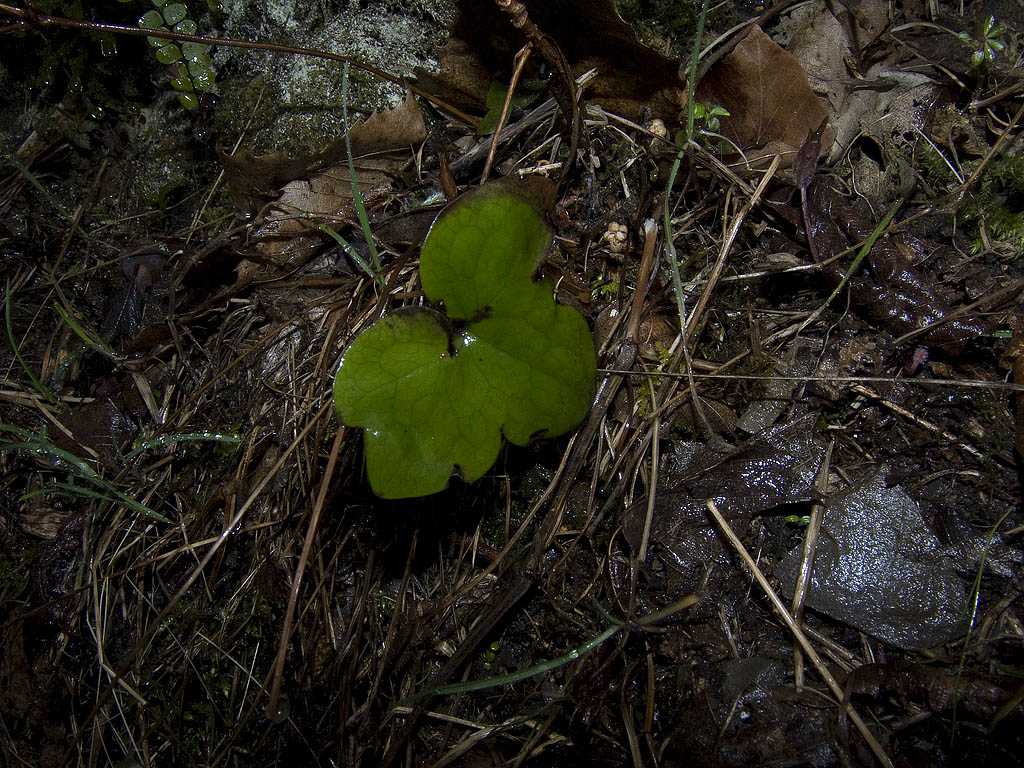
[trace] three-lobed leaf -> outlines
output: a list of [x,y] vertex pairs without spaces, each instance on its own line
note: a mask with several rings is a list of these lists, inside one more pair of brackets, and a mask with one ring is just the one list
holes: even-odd
[[429,232],[421,253],[421,279],[426,297],[444,303],[448,316],[424,307],[407,307],[387,315],[357,337],[343,355],[334,383],[335,404],[343,424],[363,427],[369,481],[375,493],[388,499],[421,496],[443,490],[454,473],[471,483],[491,468],[499,452],[502,434],[513,444],[525,445],[538,436],[556,436],[573,428],[589,409],[595,373],[594,344],[585,320],[575,309],[555,304],[550,285],[532,279],[552,240],[539,201],[524,185],[504,181],[490,183],[464,195],[440,214]]

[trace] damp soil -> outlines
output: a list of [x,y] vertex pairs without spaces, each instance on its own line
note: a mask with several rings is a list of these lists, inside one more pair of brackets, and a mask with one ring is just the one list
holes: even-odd
[[[446,3],[326,3],[310,8],[192,10],[208,31],[327,48],[349,12],[364,59],[415,27],[405,58],[373,60],[426,92],[415,98],[356,73],[344,98],[351,131],[343,141],[340,66],[293,56],[252,75],[253,59],[215,55],[225,85],[196,111],[180,108],[163,69],[119,83],[69,29],[12,37],[22,60],[2,55],[4,162],[0,178],[0,245],[5,321],[0,353],[0,740],[8,765],[646,765],[1018,765],[1024,752],[1021,611],[1024,355],[1021,101],[1012,66],[1024,27],[1014,3],[975,4],[970,18],[906,7],[876,29],[872,2],[856,17],[819,6],[760,17],[764,38],[737,31],[703,69],[703,99],[727,102],[749,60],[807,72],[810,96],[766,94],[807,122],[795,140],[786,125],[755,140],[728,123],[680,152],[682,82],[672,65],[690,49],[696,16],[656,3],[620,4],[632,27],[599,2],[585,25],[592,45],[566,43],[575,11],[531,10],[568,58],[562,73],[536,49],[524,75],[552,84],[509,113],[490,175],[548,174],[559,188],[549,214],[555,245],[537,276],[588,319],[599,357],[593,410],[570,435],[504,450],[484,478],[419,500],[381,501],[368,488],[360,430],[338,423],[331,399],[331,379],[347,343],[385,311],[421,302],[417,248],[448,194],[480,184],[490,140],[451,112],[481,118],[487,90],[511,72],[472,51],[485,43]],[[584,106],[575,143],[558,81],[597,61],[605,69]],[[858,70],[845,91],[817,83],[811,39]],[[1005,24],[998,56],[981,70],[970,61],[989,13]],[[706,41],[761,12],[740,2],[709,17]],[[326,96],[308,90],[313,64],[336,76]],[[70,63],[56,84],[38,79],[60,50]],[[644,62],[639,74],[607,52],[614,43]],[[818,99],[829,128],[801,110],[799,98]],[[501,40],[522,41],[506,17],[494,11]],[[858,123],[844,125],[837,104],[863,110]],[[364,229],[371,231],[381,268],[375,271]],[[866,126],[904,119],[896,132]],[[66,86],[79,71],[84,97]],[[746,164],[728,146],[748,147]]]

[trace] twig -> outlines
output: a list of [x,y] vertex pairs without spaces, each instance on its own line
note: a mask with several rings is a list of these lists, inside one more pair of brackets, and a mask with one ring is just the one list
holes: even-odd
[[[629,338],[636,340],[639,333],[639,327],[644,303],[642,299],[646,294],[655,259],[654,254],[657,237],[657,223],[649,218],[644,224],[645,244],[641,262],[641,270],[637,285],[637,290],[632,307],[628,329]],[[640,563],[645,563],[654,511],[656,494],[659,457],[659,446],[658,431],[660,427],[660,419],[656,416],[651,427],[652,431],[652,464],[650,480],[648,488],[648,501],[641,543],[637,556]],[[648,381],[651,388],[651,403],[655,402],[656,394],[653,390],[653,381]]]
[[683,343],[690,343],[693,339],[696,329],[704,310],[709,302],[724,268],[726,259],[745,219],[752,209],[759,204],[760,198],[769,181],[773,178],[781,159],[781,155],[775,155],[770,166],[763,175],[753,194],[731,223],[705,288],[687,322]]
[[508,116],[513,96],[524,67],[528,60],[533,44],[529,42],[518,51],[514,58],[514,66],[512,75],[490,144],[490,146],[481,176],[481,185],[486,180],[490,173],[499,143],[501,134]]
[[580,140],[582,121],[577,89],[568,63],[563,53],[554,40],[543,32],[530,18],[525,4],[517,0],[494,0],[497,7],[509,16],[513,26],[522,31],[551,68],[557,75],[551,82],[553,93],[570,125],[570,145],[568,157],[562,169],[561,182],[565,181],[575,162]]
[[[799,627],[802,623],[805,597],[813,568],[816,546],[825,509],[825,505],[820,501],[816,501],[812,506],[811,516],[805,532],[800,568],[798,572],[791,608],[791,614]],[[834,439],[827,447],[825,456],[818,471],[815,485],[819,497],[823,497],[827,491],[831,456],[834,444]],[[797,689],[804,687],[804,662],[802,652],[799,647],[794,647],[794,676]]]
[[352,57],[309,48],[262,42],[184,34],[170,30],[148,29],[66,18],[42,13],[34,8],[24,8],[0,3],[0,10],[21,20],[19,24],[0,27],[0,32],[32,26],[43,29],[50,26],[110,33],[138,37],[154,37],[177,41],[192,42],[213,46],[222,46],[306,56],[349,64],[389,82],[396,84],[429,101],[439,108],[466,123],[475,127],[477,120],[431,94],[399,77]]
[[[721,514],[713,500],[706,501],[707,508],[729,542],[740,557],[771,603],[778,617],[783,621],[841,705],[846,700],[843,688],[838,683],[782,602],[731,527]],[[894,768],[893,764],[883,748],[851,705],[847,702],[845,706],[847,715],[864,738],[880,763],[887,768]]]
[[902,417],[919,426],[940,436],[968,453],[977,460],[983,461],[984,457],[979,450],[961,440],[955,435],[928,420],[913,413],[907,409],[871,390],[859,384],[855,384],[850,388],[855,392],[875,401]]
[[268,715],[273,721],[279,710],[279,701],[283,671],[290,639],[295,610],[303,575],[317,530],[340,447],[346,431],[342,425],[336,434],[322,479],[317,498],[312,512],[303,547],[292,582],[290,593],[277,654],[267,708]]
[[[532,109],[520,119],[503,130],[502,140],[506,142],[515,139],[534,126],[553,114],[557,106],[557,101],[553,98],[549,98],[536,107]],[[483,139],[450,163],[450,171],[454,174],[460,173],[484,157],[489,150],[492,139]],[[581,90],[598,76],[597,69],[591,69],[576,78],[575,82],[577,90]]]

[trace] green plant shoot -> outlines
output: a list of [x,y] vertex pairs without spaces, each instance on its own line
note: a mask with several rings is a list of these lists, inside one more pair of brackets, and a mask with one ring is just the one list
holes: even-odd
[[593,341],[583,316],[574,309],[555,304],[550,284],[533,279],[553,239],[537,196],[526,184],[501,179],[468,192],[442,212],[431,227],[421,252],[421,280],[426,298],[445,307],[447,314],[425,307],[405,307],[386,316],[359,335],[343,354],[334,382],[334,402],[342,423],[363,428],[368,477],[374,493],[387,499],[425,496],[445,489],[452,474],[472,483],[484,474],[498,457],[502,436],[515,445],[526,445],[535,438],[563,434],[579,423],[590,408],[596,365]]

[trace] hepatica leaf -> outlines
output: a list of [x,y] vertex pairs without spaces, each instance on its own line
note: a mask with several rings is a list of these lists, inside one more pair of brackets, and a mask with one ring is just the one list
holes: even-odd
[[334,382],[334,402],[343,423],[363,428],[369,480],[375,494],[389,499],[422,496],[443,490],[453,473],[472,483],[493,466],[503,437],[517,445],[527,445],[533,438],[563,434],[580,422],[590,406],[595,374],[594,344],[584,318],[575,309],[555,304],[550,284],[532,279],[552,240],[538,199],[522,185],[501,180],[467,193],[441,213],[431,228],[421,253],[421,279],[425,293],[432,302],[443,302],[448,315],[423,307],[404,308],[387,315],[357,337],[344,353]]

